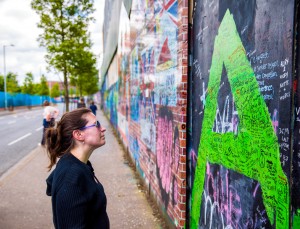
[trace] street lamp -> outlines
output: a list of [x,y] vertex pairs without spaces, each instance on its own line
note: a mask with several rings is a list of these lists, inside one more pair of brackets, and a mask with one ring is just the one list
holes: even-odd
[[7,91],[6,76],[6,70],[5,55],[5,48],[11,46],[13,47],[15,45],[11,44],[9,45],[3,45],[3,55],[4,71],[4,90],[5,104],[5,108],[7,111]]

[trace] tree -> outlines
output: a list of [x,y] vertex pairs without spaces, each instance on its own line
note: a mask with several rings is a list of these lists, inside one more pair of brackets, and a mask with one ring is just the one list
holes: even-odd
[[76,90],[74,89],[76,88],[71,87],[69,90],[69,94],[75,96],[79,95],[78,94]]
[[34,83],[33,92],[34,95],[39,95],[40,88],[40,86],[41,88],[40,83]]
[[18,86],[17,74],[10,72],[7,75],[7,82],[6,80],[7,84],[7,92],[14,93],[22,92],[21,91],[21,89],[19,85]]
[[[99,89],[98,81],[99,81],[98,75],[98,71],[96,71],[90,74],[86,74],[82,77],[79,79],[83,80],[84,83],[81,84],[82,90],[84,95],[91,95],[96,93]],[[88,78],[90,80],[85,80]]]
[[77,49],[78,54],[74,56],[74,65],[72,69],[71,70],[71,78],[70,76],[71,82],[70,80],[71,85],[76,86],[78,90],[81,97],[84,95],[90,95],[96,93],[98,90],[98,72],[96,68],[96,58],[91,52],[84,50]]
[[40,35],[38,40],[41,46],[45,47],[47,50],[46,60],[50,67],[55,69],[59,72],[63,72],[66,107],[67,112],[69,109],[68,78],[71,76],[70,72],[74,65],[74,59],[76,59],[77,49],[90,49],[91,45],[88,32],[88,23],[94,19],[90,16],[94,11],[93,4],[93,0],[59,0],[55,1],[51,0],[32,0],[31,6],[40,17],[40,22],[38,23],[38,27],[43,29],[44,33]]
[[59,97],[60,95],[59,85],[60,84],[56,83],[52,86],[51,91],[50,95],[51,97],[52,98]]
[[3,75],[0,75],[0,91],[4,91],[4,79]]
[[43,74],[40,79],[39,90],[38,94],[42,96],[49,96],[49,88],[48,86],[46,77]]
[[33,83],[34,79],[33,74],[31,72],[27,72],[29,73],[26,73],[26,77],[25,77],[23,85],[21,91],[23,91],[21,92],[25,94],[29,94],[31,95],[35,93],[34,88],[34,81]]

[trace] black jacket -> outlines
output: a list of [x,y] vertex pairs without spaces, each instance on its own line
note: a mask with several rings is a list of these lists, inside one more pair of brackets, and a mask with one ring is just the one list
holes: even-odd
[[82,162],[70,153],[63,156],[57,163],[56,167],[47,179],[47,188],[46,192],[48,196],[52,196],[52,201],[53,221],[56,229],[109,229],[109,219],[106,210],[106,206],[107,202],[105,193],[103,187],[94,175],[94,171],[90,162],[86,164]]

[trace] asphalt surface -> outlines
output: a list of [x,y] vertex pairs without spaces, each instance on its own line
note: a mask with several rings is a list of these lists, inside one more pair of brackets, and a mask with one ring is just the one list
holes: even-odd
[[43,128],[42,123],[42,115],[43,111],[41,107],[40,109],[24,110],[24,108],[22,112],[18,112],[0,116],[0,136],[2,136],[0,139],[0,176],[6,172],[11,166],[15,164],[32,151],[34,150],[41,141]]
[[[115,136],[113,130],[108,121],[101,111],[98,110],[97,117],[101,124],[107,128],[106,135],[106,144],[102,147],[94,151],[90,159],[93,165],[97,177],[103,185],[107,196],[108,205],[107,209],[112,229],[117,228],[152,229],[167,228],[166,224],[161,218],[155,206],[149,200],[148,195],[140,185],[135,172],[130,165],[130,161],[126,159],[125,152]],[[46,185],[45,181],[49,174],[46,168],[48,164],[48,159],[45,151],[43,147],[39,146],[31,152],[13,167],[0,177],[0,229],[41,229],[54,228],[52,220],[51,198],[45,195]],[[2,115],[7,111],[1,111]]]

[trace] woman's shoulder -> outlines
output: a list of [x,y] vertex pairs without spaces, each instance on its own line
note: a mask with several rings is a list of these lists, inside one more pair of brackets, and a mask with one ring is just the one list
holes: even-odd
[[57,170],[57,174],[61,174],[64,178],[64,181],[69,183],[72,184],[78,184],[85,183],[89,176],[91,176],[89,169],[88,169],[87,165],[80,161],[72,155],[68,155],[68,156],[61,158],[56,168]]
[[54,195],[60,191],[64,186],[64,190],[68,190],[75,189],[83,193],[86,193],[91,185],[91,183],[93,180],[93,175],[88,165],[81,162],[71,154],[69,155],[64,155],[58,162],[55,168],[51,173],[47,179],[47,187],[46,192],[48,196]]

